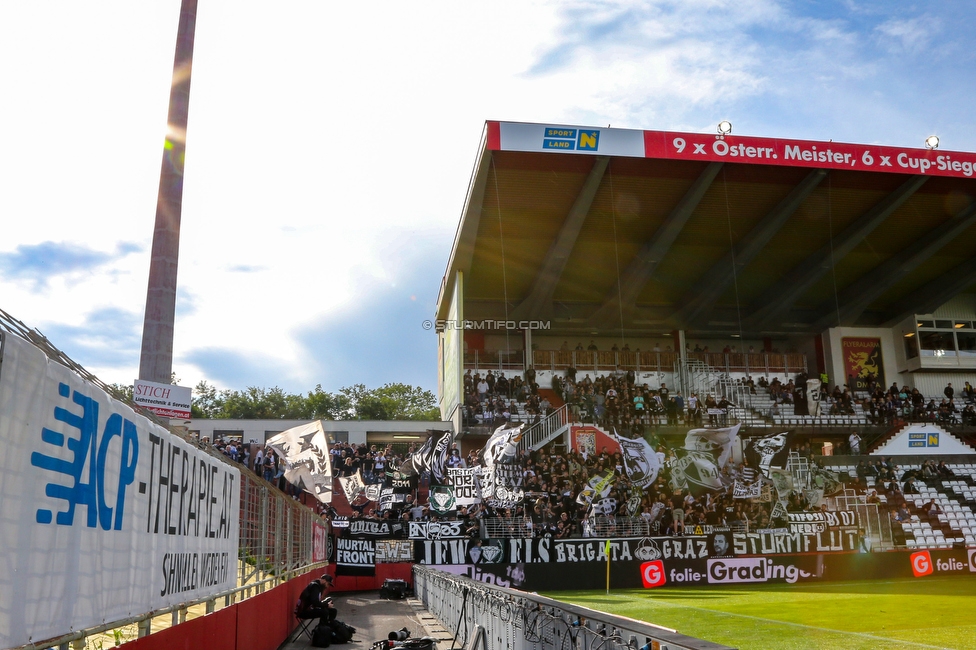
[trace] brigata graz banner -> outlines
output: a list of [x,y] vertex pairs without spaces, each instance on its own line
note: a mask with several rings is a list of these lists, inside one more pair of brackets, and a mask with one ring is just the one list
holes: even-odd
[[[504,539],[488,540],[450,539],[414,541],[414,561],[421,564],[443,565],[456,564],[580,563],[606,563],[605,539],[575,539],[563,540],[543,538],[539,539]],[[614,562],[636,560],[644,561],[660,559],[700,559],[715,556],[715,535],[703,536],[610,539],[610,560]],[[727,546],[724,541],[725,532],[719,550],[724,554]]]
[[5,534],[0,549],[0,565],[7,580],[17,582],[0,590],[0,647],[18,646],[221,592],[235,585],[239,530],[240,473],[234,466],[197,448],[118,401],[67,368],[49,360],[39,349],[14,335],[4,334],[0,376],[0,514]]

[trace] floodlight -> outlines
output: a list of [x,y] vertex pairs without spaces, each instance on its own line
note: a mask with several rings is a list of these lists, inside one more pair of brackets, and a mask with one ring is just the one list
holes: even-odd
[[927,149],[933,150],[938,148],[940,140],[937,135],[932,135],[925,139],[925,145]]
[[717,130],[718,130],[719,135],[723,136],[731,134],[732,130],[732,124],[729,120],[724,120],[719,122]]

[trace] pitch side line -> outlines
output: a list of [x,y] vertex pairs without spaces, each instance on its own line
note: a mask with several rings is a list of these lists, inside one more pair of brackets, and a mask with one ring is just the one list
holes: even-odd
[[951,650],[944,646],[937,646],[902,640],[895,638],[878,636],[866,633],[845,631],[771,619],[743,614],[738,614],[705,608],[676,604],[663,601],[653,601],[657,604],[663,604],[669,607],[693,610],[732,617],[737,617],[774,624],[791,626],[801,628],[820,631],[825,631],[845,636],[855,636],[887,643],[896,643],[919,648],[927,648],[935,650]]

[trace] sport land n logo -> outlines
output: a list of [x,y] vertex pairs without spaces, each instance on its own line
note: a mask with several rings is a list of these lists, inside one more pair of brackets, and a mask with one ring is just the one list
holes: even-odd
[[666,576],[663,561],[659,560],[644,562],[641,566],[641,575],[644,587],[649,588],[659,587],[666,584]]
[[913,573],[916,578],[931,574],[933,571],[931,556],[929,550],[913,553],[910,557]]

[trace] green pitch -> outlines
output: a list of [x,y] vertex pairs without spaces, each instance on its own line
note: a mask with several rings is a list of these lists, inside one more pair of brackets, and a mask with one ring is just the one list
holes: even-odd
[[745,650],[826,649],[904,650],[922,648],[976,649],[976,579],[961,577],[881,581],[762,585],[740,585],[698,588],[668,588],[611,591],[610,595],[592,591],[568,591],[545,594],[554,599],[675,629],[681,633]]

